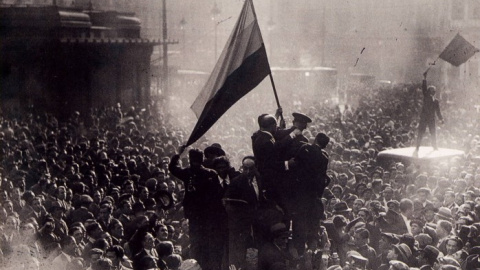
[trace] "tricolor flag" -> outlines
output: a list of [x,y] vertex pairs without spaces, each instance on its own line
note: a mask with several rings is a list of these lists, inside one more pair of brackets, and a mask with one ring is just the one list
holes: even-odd
[[198,121],[186,145],[190,145],[196,141],[208,131],[211,126],[235,103],[255,87],[270,73],[270,69],[265,48],[256,16],[252,0],[245,0],[241,13],[223,51],[208,80],[191,107],[198,119]]
[[480,51],[471,44],[459,34],[457,34],[440,55],[439,57],[455,66],[458,66],[464,63],[477,52]]

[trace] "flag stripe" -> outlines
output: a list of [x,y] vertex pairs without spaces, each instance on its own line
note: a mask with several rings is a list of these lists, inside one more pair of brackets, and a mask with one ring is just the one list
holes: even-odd
[[241,66],[227,77],[223,86],[218,90],[216,95],[206,103],[205,107],[199,118],[197,123],[187,143],[188,146],[193,143],[201,137],[229,108],[252,89],[256,87],[270,72],[268,61],[264,45],[262,45],[259,50],[248,56],[243,62]]
[[227,110],[241,98],[255,87],[270,73],[270,69],[265,48],[258,23],[256,19],[252,0],[245,0],[242,11],[215,67],[207,82],[194,102],[191,107],[199,119],[186,145],[190,145],[200,138]]
[[198,118],[202,112],[207,102],[212,99],[215,94],[220,90],[229,74],[240,67],[244,59],[254,52],[258,51],[261,46],[263,46],[263,42],[258,24],[254,17],[253,10],[252,12],[253,7],[248,4],[249,1],[244,1],[246,2],[243,8],[242,13],[225,47],[222,52],[218,61],[207,82],[201,91],[199,95],[191,107]]

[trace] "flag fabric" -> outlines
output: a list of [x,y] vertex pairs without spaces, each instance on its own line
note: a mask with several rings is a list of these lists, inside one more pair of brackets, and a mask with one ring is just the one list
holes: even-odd
[[440,55],[439,57],[455,66],[458,66],[464,63],[477,52],[480,51],[471,44],[459,34],[457,34]]
[[208,80],[191,107],[198,119],[195,127],[186,145],[190,145],[196,141],[208,131],[213,125],[229,108],[250,91],[254,88],[270,73],[270,69],[265,48],[258,23],[256,17],[252,0],[245,0],[241,13],[231,34]]

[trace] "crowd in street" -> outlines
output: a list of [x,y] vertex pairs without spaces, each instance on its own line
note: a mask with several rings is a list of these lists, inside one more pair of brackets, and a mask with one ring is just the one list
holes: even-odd
[[[358,100],[356,105],[336,106],[318,101],[295,107],[288,105],[282,109],[286,125],[282,127],[279,115],[251,115],[248,111],[230,117],[228,123],[220,122],[208,139],[185,149],[182,145],[188,138],[188,129],[165,116],[158,104],[144,108],[116,106],[92,110],[87,114],[74,113],[62,121],[47,113],[30,112],[14,115],[3,112],[0,119],[0,269],[206,269],[335,269],[480,269],[480,122],[472,104],[440,104],[446,124],[437,126],[437,147],[464,150],[466,155],[422,165],[392,161],[381,163],[375,158],[380,151],[392,148],[414,147],[422,99],[420,85],[399,85],[393,87],[352,89]],[[257,120],[255,132],[245,129],[253,119]],[[261,108],[262,100],[251,100]],[[430,142],[426,136],[424,146]]]

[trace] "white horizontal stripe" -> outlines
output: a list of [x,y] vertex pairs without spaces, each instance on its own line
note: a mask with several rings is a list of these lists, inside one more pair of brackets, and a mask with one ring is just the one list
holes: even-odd
[[234,71],[240,67],[244,60],[246,58],[261,48],[263,42],[258,24],[255,18],[250,1],[246,0],[244,6],[233,31],[214,68],[208,80],[195,101],[192,105],[191,108],[195,113],[198,118],[202,112],[206,103],[211,99],[224,84],[227,77]]

